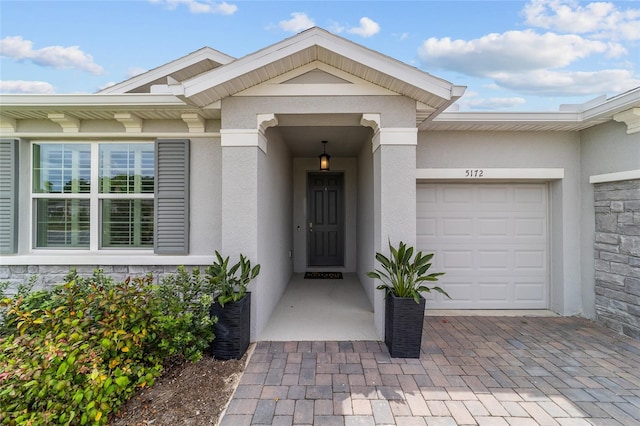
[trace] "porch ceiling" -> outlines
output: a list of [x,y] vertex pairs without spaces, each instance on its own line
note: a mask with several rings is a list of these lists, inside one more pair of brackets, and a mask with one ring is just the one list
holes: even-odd
[[364,143],[370,141],[372,134],[371,128],[360,125],[361,114],[316,114],[312,115],[278,114],[278,125],[268,131],[278,132],[289,148],[293,157],[316,157],[321,154],[323,149],[321,141],[327,140],[326,152],[333,157],[353,157],[357,156]]

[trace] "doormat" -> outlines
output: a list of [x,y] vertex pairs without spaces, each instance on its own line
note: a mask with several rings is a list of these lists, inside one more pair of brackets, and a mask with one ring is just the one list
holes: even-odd
[[343,277],[341,272],[306,272],[304,278],[307,279],[342,279]]

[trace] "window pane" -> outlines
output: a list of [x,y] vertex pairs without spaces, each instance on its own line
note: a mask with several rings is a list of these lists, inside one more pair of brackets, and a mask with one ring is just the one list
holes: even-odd
[[90,226],[89,200],[71,199],[36,199],[36,247],[41,248],[53,247],[58,248],[89,248]]
[[102,206],[102,247],[107,248],[153,248],[154,204],[153,200],[143,200],[137,199],[133,200],[107,199],[101,200]]
[[91,153],[90,144],[33,144],[33,192],[38,193],[90,193]]
[[100,193],[121,194],[154,193],[154,144],[150,143],[143,144],[100,144],[100,163],[99,167],[100,185]]

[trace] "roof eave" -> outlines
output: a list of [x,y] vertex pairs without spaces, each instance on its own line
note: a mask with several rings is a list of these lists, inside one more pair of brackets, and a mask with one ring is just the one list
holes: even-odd
[[435,95],[446,101],[452,101],[452,92],[457,86],[389,57],[361,46],[316,27],[308,30],[261,50],[186,81],[183,84],[185,97],[194,97],[199,94],[228,82],[252,71],[284,59],[314,46],[322,48],[344,57]]

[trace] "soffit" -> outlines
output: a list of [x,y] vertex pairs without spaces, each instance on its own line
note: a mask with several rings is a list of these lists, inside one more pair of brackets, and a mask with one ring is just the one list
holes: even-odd
[[48,120],[48,114],[69,114],[73,117],[82,120],[112,120],[115,113],[132,113],[142,119],[154,120],[180,119],[183,113],[197,113],[206,119],[220,119],[220,109],[204,109],[187,105],[181,100],[171,95],[134,94],[110,95],[95,94],[93,95],[0,95],[0,102],[2,108],[0,114],[3,118],[18,120]]

